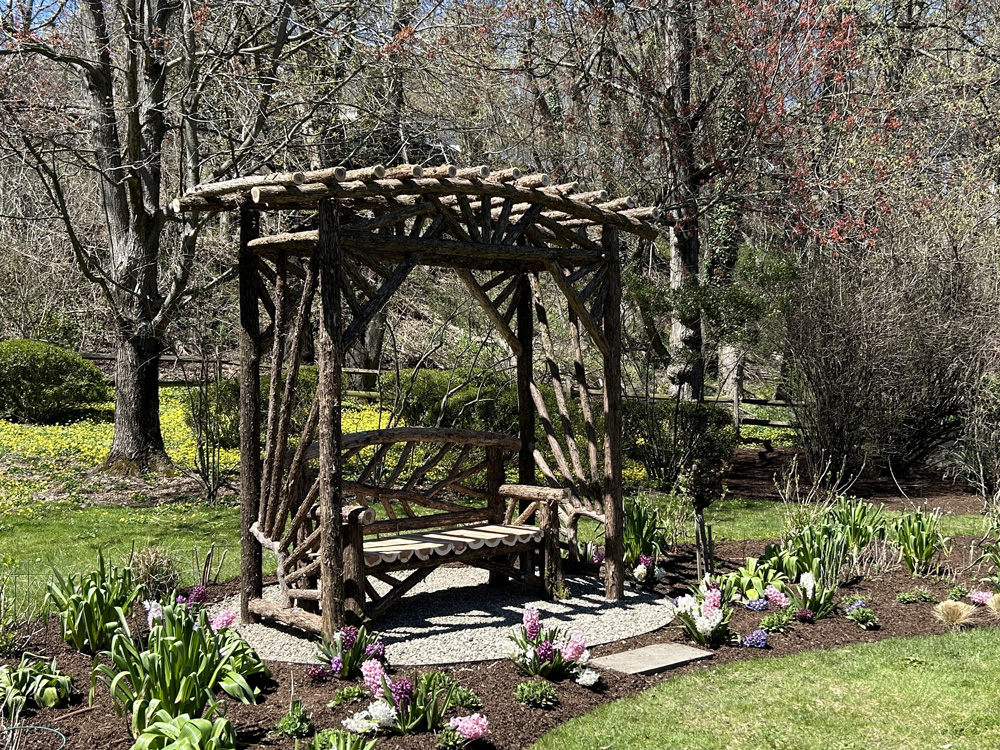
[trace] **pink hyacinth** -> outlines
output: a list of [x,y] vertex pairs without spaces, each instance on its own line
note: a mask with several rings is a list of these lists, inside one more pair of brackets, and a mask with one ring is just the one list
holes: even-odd
[[526,606],[524,610],[523,619],[523,624],[525,628],[528,640],[533,641],[539,637],[541,630],[539,615],[538,610],[531,606]]
[[210,624],[212,631],[216,632],[229,627],[236,621],[236,613],[230,610],[224,610],[219,613],[211,620]]
[[788,597],[773,586],[767,586],[764,591],[764,595],[772,606],[783,608],[788,606],[789,601]]
[[569,640],[558,645],[564,661],[578,661],[582,656],[586,649],[586,644],[582,635],[578,633],[574,633]]
[[385,671],[382,663],[374,659],[370,659],[362,663],[361,670],[366,687],[371,691],[374,697],[380,698],[384,697],[383,679],[385,676]]
[[974,591],[969,594],[969,598],[976,606],[985,606],[992,596],[992,593],[988,591]]
[[711,589],[706,593],[704,601],[704,609],[709,610],[719,610],[722,606],[722,592],[718,589]]
[[469,716],[452,718],[450,722],[450,726],[455,729],[462,738],[468,741],[474,741],[482,738],[489,731],[489,723],[486,717],[478,713]]
[[638,562],[642,565],[647,568],[651,567],[653,563],[653,557],[650,555],[639,555]]

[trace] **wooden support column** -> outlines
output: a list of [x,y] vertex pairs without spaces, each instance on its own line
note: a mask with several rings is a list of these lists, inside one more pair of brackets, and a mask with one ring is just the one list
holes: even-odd
[[533,341],[534,335],[531,287],[527,273],[522,273],[518,292],[519,296],[517,306],[517,336],[521,350],[516,363],[519,418],[519,438],[521,442],[518,464],[518,483],[525,485],[533,485],[535,481],[534,445],[535,441],[535,406],[532,398],[530,386],[533,378]]
[[[531,392],[531,386],[533,378],[533,350],[534,328],[531,288],[528,275],[525,271],[521,276],[518,292],[517,313],[517,336],[521,350],[517,357],[516,364],[518,395],[520,449],[518,459],[518,482],[523,485],[533,485],[535,481],[535,407]],[[518,557],[521,575],[532,575],[535,561],[534,556],[529,553],[523,553]],[[530,503],[522,499],[519,504],[519,511],[523,513]]]
[[603,225],[602,244],[607,254],[608,271],[607,284],[608,291],[604,314],[604,336],[609,348],[604,357],[604,450],[604,482],[605,544],[606,598],[619,601],[624,595],[623,504],[621,458],[622,425],[621,336],[621,273],[618,229],[614,226]]
[[319,497],[321,532],[320,555],[322,623],[323,632],[332,638],[336,630],[345,625],[344,604],[344,574],[342,516],[342,484],[341,465],[342,449],[341,400],[343,350],[341,301],[342,249],[340,241],[338,209],[334,200],[326,199],[319,204],[319,233],[317,249],[319,266],[320,306],[319,365],[319,450],[320,456],[319,479],[320,484]]
[[253,615],[249,608],[249,601],[262,597],[262,547],[250,529],[259,517],[261,481],[260,408],[260,372],[261,348],[258,295],[259,276],[257,256],[248,251],[248,243],[260,235],[260,216],[257,210],[245,209],[240,212],[240,245],[238,255],[239,296],[241,325],[240,348],[240,491],[241,513],[241,617],[243,622],[253,622]]

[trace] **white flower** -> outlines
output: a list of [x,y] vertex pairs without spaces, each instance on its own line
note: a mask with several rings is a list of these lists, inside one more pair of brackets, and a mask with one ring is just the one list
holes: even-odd
[[346,730],[359,734],[364,734],[378,728],[378,724],[370,719],[368,711],[361,711],[356,713],[351,717],[343,720],[342,724]]
[[667,575],[666,570],[657,567],[654,571],[654,576],[655,580],[659,581],[665,579]]
[[812,599],[815,588],[815,579],[811,572],[804,572],[800,578],[800,585],[804,591],[807,599]]
[[678,598],[675,606],[678,613],[690,615],[697,615],[700,611],[700,606],[694,597],[690,595],[686,595]]
[[588,663],[591,657],[591,654],[589,650],[584,650],[580,657],[576,660],[578,665],[584,665]]
[[709,615],[695,617],[695,627],[700,634],[706,636],[711,634],[718,625],[722,622],[723,616],[722,611],[718,609],[713,609]]
[[535,657],[535,651],[534,647],[529,646],[525,648],[521,657],[525,663],[531,662]]
[[587,668],[582,670],[578,675],[575,681],[582,686],[587,687],[591,687],[595,685],[600,678],[599,673],[595,670]]
[[380,727],[388,729],[395,728],[397,721],[396,712],[394,708],[384,701],[376,701],[368,706],[368,713],[373,721]]
[[639,564],[634,568],[633,572],[633,576],[639,581],[644,581],[647,575],[647,569],[645,565]]

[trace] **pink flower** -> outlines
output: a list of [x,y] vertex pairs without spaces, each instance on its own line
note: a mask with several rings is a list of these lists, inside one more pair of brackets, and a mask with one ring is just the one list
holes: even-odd
[[988,591],[974,591],[969,594],[969,598],[976,606],[985,606],[992,596],[992,593]]
[[767,586],[764,591],[764,595],[773,606],[781,608],[788,606],[789,601],[787,596],[779,591],[773,586]]
[[361,669],[365,685],[377,699],[384,697],[383,679],[385,676],[385,671],[383,665],[378,660],[370,659],[362,663]]
[[567,661],[578,661],[582,656],[586,649],[586,644],[582,634],[576,633],[571,636],[570,641],[559,644],[563,659]]
[[704,604],[704,608],[707,609],[717,610],[721,608],[722,604],[722,592],[718,589],[711,589],[705,594]]
[[541,629],[539,617],[539,613],[537,609],[529,605],[525,607],[523,617],[523,624],[525,628],[528,640],[533,641],[539,637]]
[[468,741],[472,741],[480,739],[489,731],[489,724],[487,718],[479,713],[475,713],[470,716],[452,718],[450,722],[450,726],[455,729],[462,738]]
[[210,625],[213,632],[218,632],[223,629],[230,627],[236,621],[236,613],[230,610],[223,610],[211,620]]

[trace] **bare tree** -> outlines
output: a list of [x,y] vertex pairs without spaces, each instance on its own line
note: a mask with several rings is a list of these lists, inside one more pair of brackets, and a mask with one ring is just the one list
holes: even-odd
[[[3,144],[32,168],[64,226],[69,245],[84,276],[99,289],[113,317],[117,356],[115,431],[105,468],[126,473],[169,467],[159,424],[158,369],[166,332],[178,309],[199,292],[188,284],[204,217],[190,216],[176,221],[165,207],[173,194],[200,182],[255,171],[273,163],[297,137],[301,123],[284,121],[273,133],[267,128],[296,95],[283,81],[284,69],[304,47],[322,42],[344,8],[336,5],[319,10],[283,0],[254,3],[197,3],[192,0],[168,0],[31,4],[10,1],[0,17],[0,55],[5,75]],[[96,191],[99,222],[71,202],[71,182],[87,179]],[[22,75],[27,68],[47,82],[66,81],[58,92]]]

